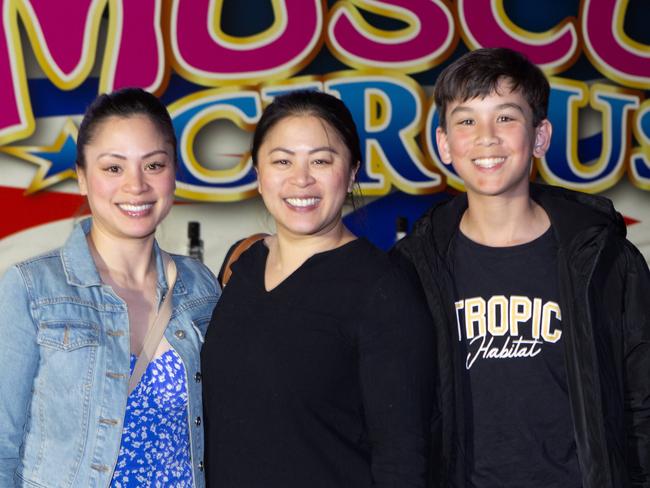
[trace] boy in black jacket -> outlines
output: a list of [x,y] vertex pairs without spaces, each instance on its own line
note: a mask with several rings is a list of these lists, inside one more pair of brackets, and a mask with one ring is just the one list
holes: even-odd
[[532,158],[545,155],[553,130],[546,114],[550,87],[543,73],[523,56],[511,50],[498,48],[472,51],[443,70],[433,92],[441,121],[436,136],[442,162],[452,165],[465,184],[466,193],[431,209],[394,249],[415,265],[435,321],[438,340],[438,409],[433,415],[434,455],[432,466],[436,487],[550,487],[573,488],[650,487],[650,272],[640,252],[625,238],[625,224],[608,199],[529,183]]

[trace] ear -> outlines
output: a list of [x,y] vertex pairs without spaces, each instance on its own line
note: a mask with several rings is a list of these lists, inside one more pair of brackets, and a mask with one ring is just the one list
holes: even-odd
[[452,161],[448,138],[445,130],[440,127],[436,128],[436,141],[438,149],[442,162],[447,165],[451,164]]
[[543,157],[547,151],[550,145],[552,133],[552,125],[548,119],[543,119],[540,123],[535,129],[535,140],[533,150],[533,156],[537,158]]
[[79,189],[80,190],[80,194],[84,196],[88,194],[87,187],[87,182],[86,178],[85,171],[81,166],[76,165],[76,171]]
[[360,167],[360,162],[358,161],[353,165],[355,166],[351,167],[349,178],[347,189],[347,193],[351,193],[353,189],[354,184],[356,180],[356,176]]

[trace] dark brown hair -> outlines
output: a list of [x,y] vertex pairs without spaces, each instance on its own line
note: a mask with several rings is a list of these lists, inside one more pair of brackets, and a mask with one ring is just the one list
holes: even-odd
[[499,84],[503,80],[507,81],[511,90],[515,91],[519,90],[528,103],[533,113],[533,126],[537,127],[547,116],[548,103],[550,91],[549,82],[542,71],[522,54],[513,50],[505,48],[484,48],[467,53],[445,68],[439,76],[434,89],[434,99],[439,115],[439,126],[446,131],[446,111],[449,104],[453,102],[463,102],[478,97],[485,97],[496,92]]
[[144,115],[156,126],[173,149],[172,157],[175,165],[177,161],[177,141],[171,118],[164,104],[154,95],[139,88],[124,88],[108,94],[100,94],[87,109],[79,128],[76,144],[77,148],[76,163],[78,167],[84,168],[86,164],[84,150],[91,141],[97,128],[102,122],[111,117],[117,117],[126,118],[138,115]]
[[331,95],[316,91],[300,90],[278,96],[264,111],[256,127],[252,141],[251,154],[254,166],[258,164],[257,156],[261,145],[269,131],[280,121],[285,118],[295,116],[315,116],[328,124],[339,136],[351,155],[351,164],[353,168],[361,159],[361,152],[359,138],[355,123],[349,110],[341,100]]

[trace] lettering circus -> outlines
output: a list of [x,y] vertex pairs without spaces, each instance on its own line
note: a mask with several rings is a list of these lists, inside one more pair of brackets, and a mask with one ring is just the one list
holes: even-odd
[[[279,92],[308,87],[328,91],[342,98],[350,107],[361,131],[364,155],[359,184],[366,195],[384,195],[393,187],[412,194],[434,193],[448,185],[462,190],[462,181],[439,161],[435,148],[436,110],[424,90],[411,76],[438,66],[450,57],[461,39],[469,49],[493,44],[512,47],[524,52],[551,76],[552,93],[549,117],[554,125],[553,143],[546,158],[536,162],[536,169],[545,181],[595,193],[612,187],[625,173],[637,188],[650,190],[650,100],[644,100],[650,85],[650,47],[631,39],[624,30],[624,18],[628,1],[582,0],[577,17],[567,17],[544,33],[528,32],[510,20],[501,1],[458,0],[452,5],[445,0],[337,1],[328,9],[322,0],[272,0],[273,24],[255,35],[235,38],[221,29],[222,0],[145,0],[137,2],[114,0],[63,0],[56,2],[33,2],[29,0],[3,0],[0,42],[0,106],[0,144],[5,145],[29,137],[35,130],[19,30],[22,24],[40,67],[51,82],[61,90],[73,90],[88,78],[96,55],[101,55],[100,92],[137,84],[161,95],[165,91],[172,71],[191,82],[206,87],[171,103],[170,108],[179,138],[181,157],[177,196],[202,201],[234,201],[255,195],[254,173],[248,153],[234,167],[224,170],[207,169],[194,152],[194,141],[201,130],[212,121],[225,119],[250,132],[265,105]],[[600,152],[588,163],[579,159],[578,147],[578,115],[589,107],[602,126]],[[296,76],[324,46],[350,69],[318,76]],[[561,76],[583,53],[607,81],[590,84]],[[27,192],[35,192],[75,175],[70,169],[56,171],[41,167]],[[398,21],[406,27],[386,32],[368,23],[360,10]],[[103,53],[96,53],[103,12],[108,11],[106,45]],[[61,131],[71,137],[77,133],[70,119]],[[57,14],[66,11],[65,21]],[[11,145],[2,149],[11,154]]]

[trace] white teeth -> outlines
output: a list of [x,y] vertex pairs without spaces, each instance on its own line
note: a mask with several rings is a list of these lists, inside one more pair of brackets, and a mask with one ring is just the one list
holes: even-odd
[[477,158],[472,160],[473,164],[474,164],[482,168],[488,169],[500,164],[505,161],[505,157],[492,157],[488,158]]
[[315,205],[321,198],[317,198],[311,197],[313,198],[289,198],[285,199],[287,203],[295,207],[306,207]]
[[141,212],[145,211],[149,209],[154,205],[150,203],[146,203],[148,204],[133,205],[135,204],[119,204],[118,206],[123,210],[130,212]]

